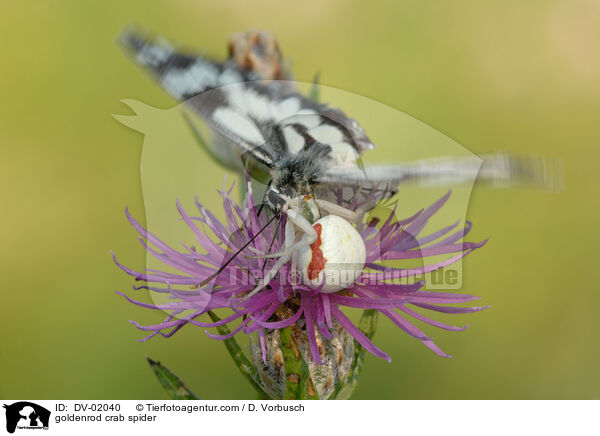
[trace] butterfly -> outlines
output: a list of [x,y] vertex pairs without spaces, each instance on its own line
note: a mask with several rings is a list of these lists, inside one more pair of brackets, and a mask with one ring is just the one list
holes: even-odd
[[[185,105],[210,128],[215,138],[210,151],[217,160],[232,169],[249,171],[252,177],[266,178],[267,185],[263,202],[273,213],[286,215],[285,251],[262,256],[278,259],[249,296],[266,286],[281,267],[297,252],[315,242],[317,236],[313,222],[325,213],[335,215],[352,222],[358,221],[376,202],[395,194],[400,184],[413,184],[429,186],[470,183],[476,173],[479,180],[502,186],[523,184],[547,187],[553,183],[543,160],[500,153],[480,156],[427,159],[417,161],[371,166],[362,165],[361,155],[375,147],[360,124],[340,110],[318,102],[298,92],[291,76],[282,65],[279,48],[267,34],[253,33],[230,39],[230,58],[223,62],[216,62],[204,56],[179,50],[162,38],[154,38],[135,30],[128,30],[122,36],[120,41],[136,63],[148,71],[168,94]],[[294,229],[300,230],[301,238],[296,242]]]

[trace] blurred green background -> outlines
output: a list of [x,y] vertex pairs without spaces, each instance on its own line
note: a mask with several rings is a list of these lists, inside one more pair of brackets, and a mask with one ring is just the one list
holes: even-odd
[[[296,79],[308,82],[319,69],[324,84],[365,96],[415,116],[477,154],[499,149],[540,153],[564,159],[567,185],[564,193],[474,189],[467,216],[475,225],[470,241],[490,237],[490,243],[464,261],[464,292],[480,295],[491,310],[451,320],[472,325],[462,334],[425,328],[454,359],[441,359],[383,319],[375,341],[394,358],[391,365],[369,355],[355,399],[473,399],[598,398],[600,393],[597,265],[593,257],[599,243],[597,174],[600,142],[600,3],[596,1],[420,1],[372,2],[191,1],[1,2],[0,9],[2,51],[0,123],[2,205],[0,398],[113,399],[166,398],[143,357],[148,355],[173,369],[200,397],[212,399],[254,398],[251,388],[232,365],[223,345],[206,337],[201,328],[187,327],[171,338],[137,343],[140,333],[126,320],[155,321],[162,317],[124,302],[112,290],[129,290],[133,281],[111,263],[111,248],[125,264],[142,269],[146,257],[123,213],[126,204],[143,223],[144,209],[140,179],[141,135],[113,120],[111,113],[129,113],[120,100],[128,97],[168,109],[175,103],[131,63],[113,42],[124,25],[135,23],[220,59],[226,55],[226,38],[233,32],[257,28],[274,31],[285,55],[293,59]],[[215,189],[221,187],[223,171],[209,163],[195,190],[204,203],[219,211]],[[380,143],[366,161],[401,160],[394,143]]]

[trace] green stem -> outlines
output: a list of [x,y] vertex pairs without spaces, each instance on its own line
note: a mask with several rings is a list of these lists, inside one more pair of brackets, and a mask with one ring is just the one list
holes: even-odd
[[[259,381],[257,370],[251,362],[245,355],[236,340],[232,336],[232,338],[224,340],[224,342],[229,353],[240,371],[246,378],[262,398],[270,398],[264,390],[263,390]],[[230,330],[225,326],[217,326],[216,329],[220,335],[226,335],[230,333]],[[213,322],[217,322],[221,320],[213,311],[207,311]]]
[[319,399],[307,364],[303,358],[302,354],[299,348],[291,327],[287,327],[279,331],[281,346],[285,364],[286,389],[285,390],[284,399]]

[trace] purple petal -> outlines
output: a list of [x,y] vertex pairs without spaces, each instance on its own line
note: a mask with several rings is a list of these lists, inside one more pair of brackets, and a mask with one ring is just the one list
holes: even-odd
[[455,228],[459,223],[461,221],[456,221],[455,223],[449,226],[443,228],[427,236],[418,239],[418,243],[420,246],[424,246],[429,243],[439,238]]
[[436,327],[447,330],[454,331],[462,331],[470,327],[468,325],[461,327],[454,326],[443,323],[430,319],[419,313],[407,307],[401,307],[400,310],[409,315],[421,321]]
[[251,320],[252,319],[248,318],[243,321],[233,330],[228,334],[224,335],[216,335],[206,331],[205,332],[210,338],[218,340],[226,340],[231,338],[237,334],[242,328],[248,324]]
[[332,314],[335,318],[348,332],[352,337],[368,351],[372,354],[391,362],[391,357],[374,345],[369,338],[348,319],[334,304],[331,307]]
[[407,333],[412,336],[422,341],[431,340],[431,338],[427,336],[419,329],[413,325],[399,314],[392,310],[385,309],[380,311],[389,318],[394,324]]
[[426,309],[435,311],[443,313],[455,314],[472,313],[484,310],[491,307],[490,305],[485,306],[471,307],[442,306],[425,303],[417,303],[411,302],[412,305]]
[[322,298],[323,306],[326,323],[329,328],[333,328],[331,314],[331,309],[330,304],[329,295],[323,293]]
[[419,249],[406,251],[406,250],[399,251],[389,250],[384,253],[381,257],[381,260],[394,260],[418,258],[423,258],[438,255],[477,249],[483,246],[487,243],[487,239],[479,243],[465,242],[460,244],[456,244],[441,246],[432,246]]
[[302,294],[302,305],[304,309],[305,318],[306,324],[307,334],[309,342],[309,346],[313,359],[317,364],[321,365],[324,362],[322,362],[320,354],[316,340],[315,332],[313,320],[313,314],[312,299],[304,294]]

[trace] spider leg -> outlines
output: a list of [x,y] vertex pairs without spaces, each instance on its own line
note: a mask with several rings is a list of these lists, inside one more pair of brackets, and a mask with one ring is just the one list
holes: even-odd
[[[317,238],[317,234],[312,225],[308,220],[294,210],[288,210],[287,215],[288,219],[286,223],[286,240],[284,244],[284,251],[254,256],[256,258],[276,258],[290,255],[302,248],[313,243]],[[304,233],[300,241],[293,243],[295,238],[288,233],[288,224],[290,227],[292,223]],[[292,241],[291,244],[287,241]]]
[[[245,296],[243,300],[247,299],[254,295],[267,286],[283,265],[292,258],[292,267],[294,268],[295,253],[300,249],[313,243],[318,237],[317,233],[312,226],[310,222],[295,210],[288,210],[286,213],[288,218],[285,230],[285,236],[284,251],[257,257],[266,258],[279,257],[279,258],[254,289],[250,293]],[[300,241],[295,242],[295,233],[294,226],[298,227],[304,233]]]
[[319,208],[329,213],[329,214],[336,215],[346,220],[357,224],[361,222],[364,216],[365,211],[359,208],[355,211],[344,207],[332,202],[326,200],[320,199],[314,199]]

